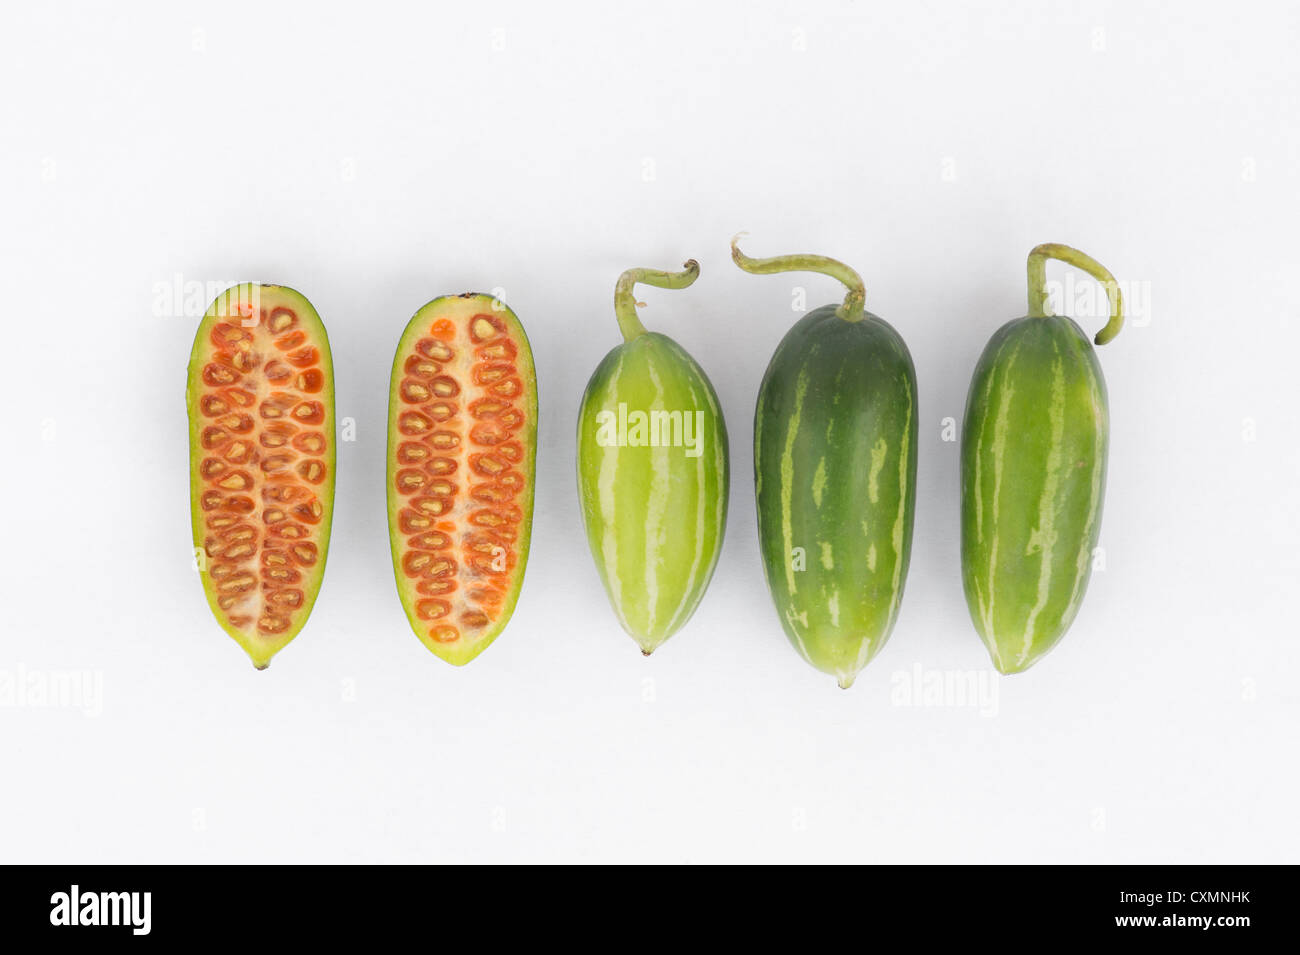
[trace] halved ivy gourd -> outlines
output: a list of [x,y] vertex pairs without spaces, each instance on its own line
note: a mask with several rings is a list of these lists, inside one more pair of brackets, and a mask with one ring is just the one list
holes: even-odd
[[227,290],[211,304],[198,328],[189,364],[186,398],[189,415],[191,503],[194,548],[206,598],[220,626],[244,648],[258,669],[265,669],[272,657],[298,634],[309,616],[323,577],[332,519],[335,473],[334,389],[331,355],[325,329],[313,306],[299,293],[285,286],[246,284]]
[[670,337],[646,330],[636,314],[635,283],[670,289],[688,288],[699,275],[699,265],[691,259],[679,274],[638,268],[623,273],[616,286],[615,311],[625,341],[602,359],[587,385],[578,415],[577,464],[579,498],[590,550],[618,621],[647,656],[680,629],[693,615],[712,577],[724,537],[729,484],[728,440],[722,411],[711,383],[696,361]]
[[520,594],[528,553],[533,511],[538,408],[535,370],[528,339],[518,318],[503,303],[489,295],[469,293],[435,299],[420,309],[408,324],[398,346],[392,372],[388,422],[387,491],[390,540],[399,597],[414,632],[434,654],[454,665],[465,665],[487,648],[509,621]]
[[888,323],[865,310],[862,278],[845,264],[822,256],[796,255],[752,260],[732,242],[733,260],[753,275],[812,270],[838,278],[850,289],[842,305],[818,307],[796,322],[777,347],[760,385],[754,424],[755,487],[760,547],[766,580],[784,630],[800,656],[847,687],[888,640],[898,616],[908,571],[915,507],[917,452],[917,391],[914,365],[903,339]]
[[1058,259],[1089,273],[1106,287],[1111,306],[1110,320],[1094,340],[1100,346],[1117,336],[1123,321],[1122,296],[1113,275],[1089,256],[1061,244],[1038,245],[1029,255],[1029,315],[1004,324],[991,338],[976,366],[966,404],[961,447],[961,548],[964,591],[972,620],[999,671],[1009,674],[1025,671],[1056,645],[1077,615],[1087,587],[1100,528],[1108,454],[1109,417],[1105,381],[1092,344],[1073,319],[1051,314],[1045,288],[1047,259]]

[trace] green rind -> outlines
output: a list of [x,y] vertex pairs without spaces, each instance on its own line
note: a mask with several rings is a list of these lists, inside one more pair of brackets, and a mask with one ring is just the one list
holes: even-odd
[[[520,596],[529,553],[535,493],[538,408],[537,376],[529,340],[522,324],[513,311],[497,298],[482,292],[438,297],[426,304],[409,321],[397,346],[390,379],[389,414],[386,455],[386,492],[390,547],[399,598],[412,630],[425,646],[441,659],[455,666],[465,666],[489,647],[510,621]],[[476,302],[482,311],[504,318],[511,331],[518,349],[516,360],[525,389],[524,397],[528,419],[519,436],[526,455],[520,467],[528,480],[520,507],[522,515],[516,547],[517,561],[513,579],[504,599],[499,617],[473,642],[464,641],[451,648],[427,639],[428,623],[419,619],[414,606],[419,597],[414,583],[406,578],[400,566],[402,537],[398,528],[398,517],[404,501],[394,485],[397,466],[395,454],[401,435],[397,428],[397,418],[401,407],[399,387],[404,374],[403,363],[412,352],[415,341],[424,335],[430,323],[448,304]]]
[[999,671],[1010,674],[1026,670],[1056,645],[1077,615],[1089,581],[1093,553],[1099,537],[1106,471],[1109,423],[1104,377],[1091,342],[1075,322],[1066,317],[1027,317],[1008,322],[991,338],[975,369],[965,411],[961,455],[962,566],[964,591],[973,622]]
[[806,661],[847,686],[888,640],[899,613],[908,568],[915,511],[918,407],[915,369],[905,342],[889,324],[870,313],[855,323],[840,319],[831,305],[811,311],[786,334],[773,356],[762,381],[755,414],[755,482],[760,548],[767,583],[787,637]]
[[[589,546],[610,602],[621,625],[648,655],[691,619],[711,580],[723,542],[729,490],[729,448],[724,418],[714,389],[702,369],[682,347],[663,334],[645,333],[610,351],[595,370],[584,393],[578,418],[577,467],[580,502]],[[617,415],[620,402],[631,411],[701,412],[704,427],[697,457],[687,456],[685,447],[602,446],[599,440],[602,410]]]
[[203,547],[207,533],[199,500],[205,485],[198,470],[205,453],[200,443],[205,421],[198,408],[198,402],[207,387],[202,381],[202,370],[211,351],[209,336],[219,317],[218,306],[232,297],[237,301],[251,301],[255,286],[292,302],[303,328],[309,331],[311,343],[320,350],[320,366],[325,380],[320,399],[326,408],[326,417],[320,429],[331,438],[326,453],[327,475],[316,493],[323,509],[317,565],[303,575],[304,605],[294,617],[295,626],[284,634],[271,638],[246,634],[226,623],[218,606],[215,588],[204,565],[199,572],[207,602],[219,626],[246,651],[258,669],[265,669],[275,655],[297,636],[309,618],[323,581],[331,533],[337,463],[333,367],[331,350],[325,326],[311,303],[300,292],[286,286],[245,283],[223,291],[209,306],[197,330],[187,370],[186,405],[189,424],[191,512],[193,543],[196,556]]

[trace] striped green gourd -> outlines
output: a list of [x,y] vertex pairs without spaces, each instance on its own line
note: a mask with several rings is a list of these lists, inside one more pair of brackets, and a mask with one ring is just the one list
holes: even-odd
[[690,620],[710,581],[723,541],[729,485],[728,443],[724,420],[714,389],[699,365],[670,337],[646,330],[637,316],[633,287],[637,282],[668,289],[688,288],[699,275],[699,265],[692,259],[679,274],[637,268],[623,273],[616,286],[615,311],[625,341],[606,355],[587,384],[579,412],[577,470],[581,509],[591,552],[617,618],[647,656]]
[[1116,337],[1123,322],[1122,297],[1114,277],[1095,260],[1065,245],[1047,244],[1036,247],[1028,256],[1029,314],[1004,324],[992,337],[977,363],[966,404],[961,447],[961,541],[963,584],[971,618],[1000,673],[1023,672],[1054,647],[1074,620],[1086,591],[1099,534],[1106,473],[1109,423],[1105,381],[1092,344],[1073,319],[1051,314],[1046,295],[1046,260],[1055,258],[1086,271],[1105,286],[1111,305],[1110,321],[1094,339],[1099,346]]
[[850,267],[826,257],[800,255],[751,260],[732,242],[733,259],[745,271],[757,274],[811,270],[834,276],[850,288],[842,305],[816,308],[794,324],[778,346],[761,383],[754,423],[755,488],[761,554],[767,583],[786,634],[797,651],[815,668],[835,676],[845,689],[888,640],[897,619],[907,575],[914,519],[917,457],[917,391],[914,365],[904,341],[888,323],[864,310],[863,280]]

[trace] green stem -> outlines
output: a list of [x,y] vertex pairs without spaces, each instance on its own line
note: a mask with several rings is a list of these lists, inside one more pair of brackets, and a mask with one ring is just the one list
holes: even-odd
[[683,289],[690,286],[699,277],[700,267],[696,260],[692,259],[684,263],[684,271],[673,273],[657,270],[638,268],[630,269],[622,273],[616,285],[615,296],[615,312],[625,343],[629,343],[647,331],[636,313],[637,304],[634,293],[634,286],[639,283],[665,289]]
[[1123,310],[1122,295],[1117,281],[1106,268],[1083,252],[1061,244],[1050,243],[1036,246],[1030,253],[1027,261],[1029,317],[1051,317],[1046,286],[1046,262],[1050,259],[1059,260],[1080,269],[1094,278],[1105,288],[1111,307],[1109,321],[1097,334],[1094,340],[1097,345],[1103,345],[1115,338],[1123,326]]
[[863,281],[856,271],[843,263],[828,257],[817,255],[788,255],[757,259],[746,256],[737,248],[741,233],[733,238],[731,244],[733,261],[743,270],[752,274],[770,274],[794,271],[810,271],[828,275],[837,279],[848,288],[848,293],[836,313],[843,320],[853,322],[862,320],[865,316],[864,310],[865,288]]

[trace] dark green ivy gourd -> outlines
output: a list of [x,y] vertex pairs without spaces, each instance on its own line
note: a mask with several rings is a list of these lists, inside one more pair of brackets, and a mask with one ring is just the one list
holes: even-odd
[[842,304],[819,307],[796,322],[777,347],[761,383],[754,421],[755,488],[761,554],[767,583],[786,634],[800,656],[847,688],[888,639],[898,617],[908,569],[915,510],[917,454],[917,386],[912,358],[901,336],[886,321],[864,310],[864,285],[857,273],[842,263],[822,256],[794,255],[752,260],[732,242],[733,259],[742,270],[756,274],[811,270],[836,277],[850,289]]

